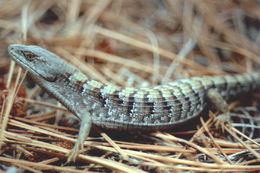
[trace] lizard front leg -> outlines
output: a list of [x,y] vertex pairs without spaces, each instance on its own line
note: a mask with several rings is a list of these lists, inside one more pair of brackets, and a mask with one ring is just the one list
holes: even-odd
[[74,163],[76,159],[81,149],[82,150],[84,147],[84,142],[87,137],[88,137],[91,127],[92,121],[91,122],[91,117],[89,111],[86,111],[85,110],[84,115],[77,116],[80,117],[81,117],[80,129],[76,143],[74,145],[73,149],[69,152],[67,162],[73,161]]

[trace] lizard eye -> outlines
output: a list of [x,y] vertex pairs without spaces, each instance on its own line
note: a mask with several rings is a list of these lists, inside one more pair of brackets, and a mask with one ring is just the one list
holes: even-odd
[[37,57],[37,55],[29,51],[22,51],[22,53],[24,56],[24,58],[25,56],[27,60],[32,61]]

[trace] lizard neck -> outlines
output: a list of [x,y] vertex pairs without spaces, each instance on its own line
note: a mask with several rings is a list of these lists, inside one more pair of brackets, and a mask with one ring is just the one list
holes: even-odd
[[47,81],[39,77],[32,75],[32,77],[35,81],[37,83],[43,88],[51,95],[54,97],[73,113],[79,117],[81,117],[84,111],[92,109],[92,105],[91,104],[98,101],[102,105],[103,100],[101,96],[101,92],[100,90],[105,84],[93,80],[89,80],[84,74],[79,71],[75,69],[66,69],[65,73],[61,73],[57,76],[55,81]]

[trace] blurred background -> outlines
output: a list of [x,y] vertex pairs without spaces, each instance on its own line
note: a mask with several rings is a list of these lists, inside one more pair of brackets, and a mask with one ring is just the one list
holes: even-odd
[[259,64],[260,60],[259,55],[260,36],[259,31],[259,1],[250,0],[232,1],[198,0],[194,1],[164,0],[160,1],[154,0],[133,1],[115,0],[86,1],[82,0],[59,0],[55,1],[49,0],[42,1],[18,0],[1,0],[0,5],[0,19],[1,57],[7,57],[6,51],[7,45],[11,43],[32,44],[39,45],[56,53],[76,66],[89,76],[104,82],[109,82],[124,86],[149,86],[164,83],[179,78],[209,74],[236,73],[251,71],[256,67],[252,64]]

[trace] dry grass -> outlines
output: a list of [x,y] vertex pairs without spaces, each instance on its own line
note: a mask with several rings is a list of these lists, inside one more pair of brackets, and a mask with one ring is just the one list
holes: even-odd
[[73,134],[77,134],[77,127],[72,127],[75,123],[65,119],[58,125],[54,124],[55,116],[69,112],[48,97],[37,87],[32,88],[18,82],[23,73],[15,68],[13,62],[8,66],[7,46],[12,43],[31,44],[39,45],[56,53],[75,66],[91,78],[107,83],[113,83],[117,85],[135,87],[156,85],[184,77],[207,75],[216,75],[254,71],[260,63],[259,51],[260,37],[259,31],[260,5],[258,1],[222,1],[198,0],[194,1],[168,0],[159,1],[153,0],[134,1],[106,0],[93,1],[77,0],[46,0],[42,1],[18,0],[2,0],[0,4],[0,36],[1,40],[0,53],[0,95],[1,106],[0,157],[0,171],[11,170],[13,165],[20,171],[40,172],[48,170],[53,170],[59,172],[83,172],[87,171],[98,172],[161,172],[165,171],[178,172],[186,171],[221,172],[247,172],[260,170],[259,117],[258,105],[259,95],[254,93],[254,97],[245,101],[238,99],[230,104],[233,120],[232,124],[223,126],[223,132],[214,126],[214,119],[215,113],[209,112],[209,118],[200,118],[198,125],[193,128],[182,127],[170,132],[158,132],[150,134],[121,134],[94,129],[94,134],[85,143],[86,152],[81,153],[76,163],[66,164],[66,156],[75,141]]

